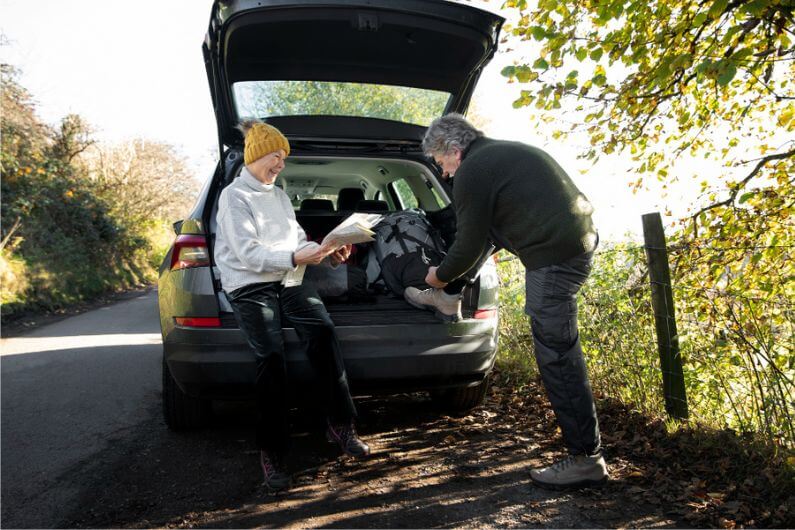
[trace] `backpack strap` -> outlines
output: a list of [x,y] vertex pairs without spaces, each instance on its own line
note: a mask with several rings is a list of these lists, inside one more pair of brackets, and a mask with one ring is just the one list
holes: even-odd
[[392,232],[386,240],[384,240],[388,242],[393,236],[398,242],[403,250],[404,254],[408,254],[409,250],[407,246],[405,241],[412,238],[401,233],[397,223],[391,225]]

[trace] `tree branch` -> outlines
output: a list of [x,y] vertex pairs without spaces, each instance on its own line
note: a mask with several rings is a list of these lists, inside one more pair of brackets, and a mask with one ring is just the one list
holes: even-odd
[[790,151],[768,155],[759,159],[754,169],[741,181],[737,184],[733,185],[728,198],[724,200],[707,206],[694,213],[691,218],[695,224],[697,218],[700,214],[713,209],[732,204],[740,190],[744,188],[761,170],[769,161],[782,160],[795,157],[795,148]]
[[13,235],[20,226],[21,224],[21,217],[18,215],[12,227],[7,234],[0,243],[0,250],[4,249]]

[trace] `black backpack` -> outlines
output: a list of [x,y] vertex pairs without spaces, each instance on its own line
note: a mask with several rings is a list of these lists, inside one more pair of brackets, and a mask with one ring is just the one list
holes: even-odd
[[425,281],[429,266],[439,266],[445,254],[445,245],[439,233],[431,224],[422,210],[410,209],[383,215],[383,219],[373,228],[375,239],[373,246],[377,260],[381,269],[381,277],[390,291],[397,296],[402,296],[405,288],[411,286],[423,289],[428,287]]

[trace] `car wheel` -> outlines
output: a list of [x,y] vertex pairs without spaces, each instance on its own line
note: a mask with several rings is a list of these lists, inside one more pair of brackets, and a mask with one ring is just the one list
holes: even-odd
[[165,423],[171,429],[177,431],[200,427],[204,424],[209,414],[211,404],[209,400],[196,398],[187,395],[180,389],[173,377],[164,359],[162,365],[162,390],[163,412]]
[[483,381],[474,386],[453,388],[436,393],[432,393],[432,397],[444,408],[452,412],[461,413],[467,412],[483,404],[487,393],[489,382],[488,375]]

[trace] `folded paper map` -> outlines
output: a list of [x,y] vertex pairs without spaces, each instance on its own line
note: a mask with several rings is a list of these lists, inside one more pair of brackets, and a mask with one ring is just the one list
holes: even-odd
[[[374,232],[370,229],[382,220],[382,215],[376,214],[354,213],[347,218],[331,231],[323,240],[321,245],[326,245],[333,246],[337,249],[349,244],[356,244],[370,242],[374,240]],[[287,287],[301,285],[306,267],[305,265],[300,265],[295,270],[288,272],[282,280],[282,284]]]
[[373,241],[374,232],[370,229],[382,220],[382,215],[377,214],[353,213],[336,227],[323,239],[321,245],[332,245],[338,248],[348,244],[353,244],[364,243]]

